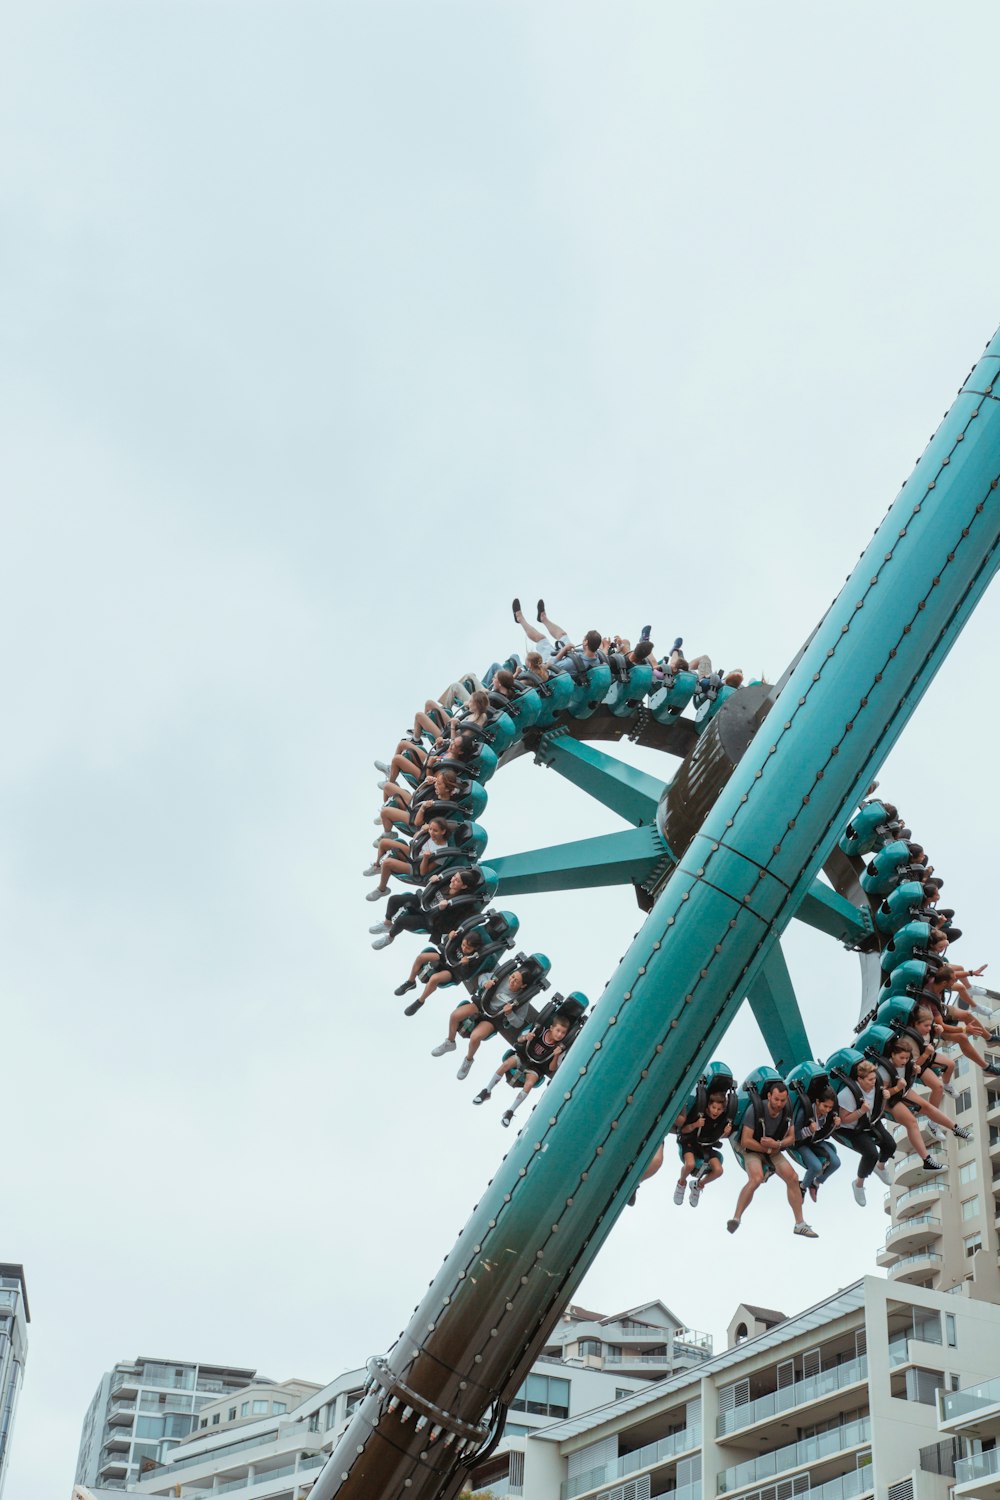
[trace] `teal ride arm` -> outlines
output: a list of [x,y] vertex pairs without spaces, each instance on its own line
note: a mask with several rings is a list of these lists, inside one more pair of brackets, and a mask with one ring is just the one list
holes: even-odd
[[577,740],[558,730],[546,736],[536,751],[536,758],[579,787],[593,798],[617,813],[637,827],[654,823],[660,800],[667,789],[667,784],[634,766],[620,760],[584,741]]
[[364,1399],[313,1489],[313,1500],[453,1500],[481,1437],[479,1425],[496,1403],[510,1400],[628,1200],[660,1139],[762,972],[773,945],[810,888],[827,853],[997,566],[1000,400],[993,398],[993,380],[1000,369],[1000,341],[994,340],[785,684],[777,702],[734,771],[611,980],[579,1041],[497,1172],[386,1361],[374,1362]]
[[644,883],[669,856],[656,826],[639,827],[492,859],[489,863],[499,879],[498,894],[502,896]]

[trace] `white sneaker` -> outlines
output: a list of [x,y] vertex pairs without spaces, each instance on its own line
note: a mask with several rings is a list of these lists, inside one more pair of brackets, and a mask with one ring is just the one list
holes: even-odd
[[692,1208],[697,1207],[701,1196],[701,1189],[696,1182],[692,1182],[689,1189],[689,1203]]
[[459,1080],[464,1080],[468,1075],[472,1067],[473,1059],[466,1057],[460,1065],[456,1075]]
[[372,935],[380,935],[387,931],[389,927],[389,922],[383,921],[369,927],[369,933]]
[[380,950],[390,945],[393,940],[392,934],[388,932],[372,941],[371,947],[375,950]]
[[944,1082],[942,1085],[944,1092],[954,1099],[958,1098],[958,1092],[952,1083]]
[[384,790],[389,784],[388,779],[381,779],[377,784],[378,790]]
[[863,1182],[855,1181],[852,1185],[853,1195],[856,1203],[862,1207],[866,1206],[866,1194]]
[[377,887],[366,894],[365,899],[369,902],[377,901],[388,896],[388,889],[383,889]]
[[793,1233],[799,1236],[810,1238],[819,1238],[818,1234],[804,1221],[794,1224]]
[[677,1183],[673,1195],[673,1200],[674,1204],[679,1206],[683,1204],[685,1195],[686,1184]]
[[444,1055],[449,1052],[456,1050],[456,1041],[447,1040],[431,1050],[431,1055],[436,1057]]
[[378,864],[373,862],[363,873],[363,878],[369,878],[379,874],[380,872],[380,868]]
[[924,1122],[930,1135],[935,1139],[939,1140],[944,1138],[945,1133],[942,1127],[936,1122],[925,1117]]
[[881,1163],[874,1168],[874,1173],[884,1185],[892,1186],[892,1179],[885,1163]]
[[379,760],[375,760],[373,764],[375,768],[385,776],[388,777],[390,773],[390,769],[389,765]]

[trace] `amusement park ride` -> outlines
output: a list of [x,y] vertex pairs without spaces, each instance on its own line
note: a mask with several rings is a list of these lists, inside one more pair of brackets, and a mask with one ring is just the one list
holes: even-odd
[[[637,666],[624,682],[598,666],[581,682],[564,673],[547,693],[528,693],[494,746],[500,764],[527,751],[619,814],[631,827],[612,835],[490,861],[501,895],[631,882],[647,917],[558,1073],[548,1086],[389,1355],[370,1361],[365,1397],[311,1493],[314,1500],[450,1500],[501,1433],[506,1409],[742,1003],[748,998],[776,1066],[784,1073],[811,1055],[778,939],[795,916],[860,952],[864,1010],[875,1001],[884,943],[859,877],[862,865],[840,847],[843,830],[993,576],[1000,539],[1000,332],[985,350],[841,592],[778,684],[721,691],[697,719],[680,716],[695,684],[654,685]],[[668,786],[589,743],[626,738],[681,758]]]

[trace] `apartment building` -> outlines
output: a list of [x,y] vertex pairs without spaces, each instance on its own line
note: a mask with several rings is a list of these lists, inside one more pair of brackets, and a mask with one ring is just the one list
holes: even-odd
[[23,1266],[13,1263],[0,1263],[0,1496],[3,1492],[11,1445],[14,1419],[27,1355],[27,1325],[31,1321]]
[[808,1492],[811,1500],[946,1500],[951,1480],[934,1460],[938,1445],[937,1400],[992,1376],[1000,1362],[1000,1308],[966,1297],[869,1276],[805,1311],[779,1322],[754,1317],[746,1303],[730,1323],[731,1347],[693,1369],[641,1388],[607,1406],[554,1422],[532,1436],[512,1439],[505,1460],[493,1459],[472,1475],[475,1492],[531,1500],[648,1500],[668,1493],[673,1500],[726,1496],[728,1500],[784,1500]]
[[988,1381],[970,1384],[955,1391],[941,1392],[939,1396],[939,1427],[944,1436],[932,1456],[944,1474],[954,1476],[953,1500],[1000,1500],[1000,1375]]
[[572,1304],[567,1308],[543,1352],[547,1356],[586,1367],[645,1380],[660,1380],[668,1373],[695,1368],[712,1356],[712,1340],[709,1335],[686,1328],[662,1301],[653,1301],[614,1315],[604,1315]]
[[231,1392],[242,1392],[254,1380],[256,1372],[252,1369],[141,1357],[120,1363],[103,1375],[84,1420],[75,1478],[78,1485],[109,1490],[123,1490],[138,1479],[146,1466],[161,1463],[173,1448],[197,1426],[202,1409]]
[[893,1163],[894,1181],[883,1203],[890,1219],[884,1247],[876,1259],[891,1280],[946,1291],[967,1286],[975,1298],[1000,1301],[1000,1247],[997,1230],[1000,1213],[1000,1078],[989,1076],[953,1049],[957,1062],[955,1086],[959,1094],[953,1105],[958,1122],[972,1130],[973,1138],[967,1143],[950,1136],[937,1142],[924,1122],[921,1133],[937,1158],[947,1164],[948,1172],[927,1177],[918,1154],[910,1150],[903,1130],[897,1126],[893,1132],[899,1144]]
[[[270,1386],[270,1397],[248,1393],[229,1394],[200,1411],[197,1426],[165,1456],[162,1465],[151,1469],[132,1487],[136,1493],[171,1500],[203,1500],[222,1493],[230,1500],[302,1500],[341,1436],[362,1397],[367,1370],[350,1370],[323,1388],[311,1387],[294,1408],[279,1411],[273,1396],[301,1382]],[[577,1418],[588,1409],[643,1388],[641,1380],[544,1358],[536,1362],[510,1407],[510,1417],[500,1453],[505,1455],[509,1446],[556,1420]],[[254,1410],[255,1401],[271,1400],[271,1410],[266,1414]],[[75,1500],[90,1500],[79,1487]]]

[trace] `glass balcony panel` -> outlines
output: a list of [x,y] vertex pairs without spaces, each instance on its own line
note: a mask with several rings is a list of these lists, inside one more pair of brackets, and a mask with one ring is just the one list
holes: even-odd
[[721,1414],[717,1422],[717,1435],[722,1436],[764,1419],[771,1418],[794,1407],[840,1390],[846,1386],[867,1379],[868,1368],[866,1356],[855,1359],[779,1389],[774,1392]]

